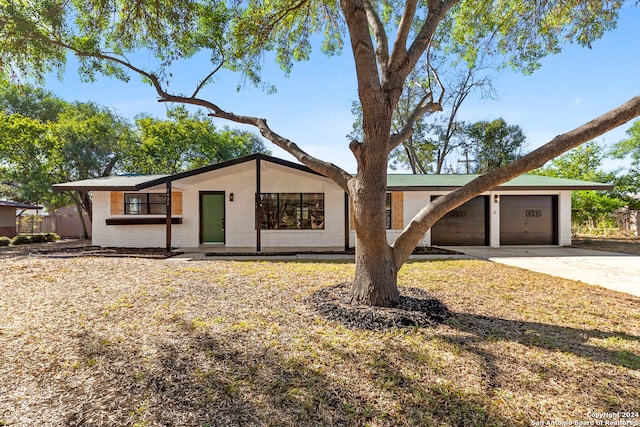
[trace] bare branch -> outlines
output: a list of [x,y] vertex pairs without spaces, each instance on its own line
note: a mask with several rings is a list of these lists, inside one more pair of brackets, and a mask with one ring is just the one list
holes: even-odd
[[195,98],[204,85],[221,69],[225,62],[224,56],[221,60],[219,65],[213,70],[199,83],[194,92],[191,96],[191,98]]
[[389,142],[389,152],[412,136],[413,132],[413,128],[417,120],[425,114],[431,112],[442,111],[442,105],[438,102],[432,102],[430,93],[423,98],[413,111],[402,128],[398,133],[391,135]]
[[341,5],[349,31],[353,55],[354,55],[358,85],[358,89],[359,97],[364,105],[364,100],[368,99],[374,102],[382,102],[381,94],[382,90],[376,55],[371,38],[367,13],[364,6],[361,1],[346,0],[342,0]]
[[502,168],[490,172],[477,178],[460,188],[444,196],[440,197],[423,208],[411,221],[393,245],[395,261],[398,268],[403,264],[426,231],[448,212],[463,204],[477,195],[490,190],[520,175],[540,167],[550,160],[565,152],[597,137],[635,118],[640,116],[640,96],[636,96],[624,104],[569,132],[557,136],[548,143]]
[[412,136],[415,123],[425,114],[443,110],[442,106],[445,90],[435,70],[432,70],[432,74],[440,87],[440,95],[438,101],[434,102],[433,99],[433,90],[430,90],[421,100],[410,115],[400,131],[390,137],[389,144],[389,152]]
[[364,6],[369,24],[371,27],[376,40],[376,54],[378,58],[378,63],[383,74],[386,74],[389,63],[388,39],[387,37],[383,22],[369,0],[364,0]]

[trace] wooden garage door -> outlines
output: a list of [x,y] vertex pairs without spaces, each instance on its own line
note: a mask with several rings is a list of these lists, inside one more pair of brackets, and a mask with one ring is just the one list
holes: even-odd
[[558,196],[547,195],[535,196],[502,196],[500,198],[500,245],[553,245],[558,243],[557,231]]
[[489,244],[488,204],[489,200],[488,196],[478,196],[454,210],[450,212],[441,219],[432,227],[431,242],[432,245],[449,246],[455,245],[460,246],[484,246]]

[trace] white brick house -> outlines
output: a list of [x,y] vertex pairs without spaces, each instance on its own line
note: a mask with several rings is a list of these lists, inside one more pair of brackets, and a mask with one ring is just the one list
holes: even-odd
[[[107,247],[194,247],[213,245],[259,251],[269,248],[299,248],[334,249],[352,247],[355,241],[348,198],[342,189],[329,179],[301,165],[261,154],[256,154],[174,175],[150,175],[114,176],[54,185],[55,190],[91,190],[93,197],[92,242],[96,245]],[[479,245],[496,246],[511,244],[567,245],[571,243],[571,190],[586,189],[608,190],[612,187],[606,184],[527,175],[515,179],[479,196],[447,215],[426,233],[422,245]],[[391,243],[420,209],[436,197],[448,193],[473,179],[473,175],[412,175],[390,174],[388,180],[388,238]]]

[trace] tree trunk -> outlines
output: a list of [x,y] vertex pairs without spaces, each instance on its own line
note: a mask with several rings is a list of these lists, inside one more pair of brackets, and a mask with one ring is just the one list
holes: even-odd
[[356,272],[351,295],[351,303],[361,305],[390,307],[396,305],[399,300],[399,291],[397,285],[397,270],[391,249],[387,243],[385,235],[384,245],[370,240],[370,236],[362,238],[356,233]]
[[83,207],[81,203],[76,202],[76,207],[78,211],[78,215],[82,226],[83,232],[82,237],[83,239],[87,239],[89,235],[88,232],[84,218],[83,211]]
[[351,303],[361,305],[390,307],[396,305],[399,300],[399,293],[397,285],[397,268],[392,249],[387,242],[386,231],[386,213],[385,209],[387,188],[386,156],[378,156],[376,160],[369,158],[356,177],[349,182],[349,188],[353,203],[356,238],[356,272],[351,293]]

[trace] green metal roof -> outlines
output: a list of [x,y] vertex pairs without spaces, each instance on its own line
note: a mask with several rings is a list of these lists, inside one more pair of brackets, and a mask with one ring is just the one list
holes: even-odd
[[[388,187],[391,189],[411,191],[430,190],[434,190],[449,191],[461,187],[481,175],[458,175],[454,174],[434,175],[389,174],[387,179]],[[611,190],[613,186],[608,184],[561,178],[526,174],[517,177],[496,187],[496,189],[507,190],[507,189],[530,190],[534,190],[538,189],[545,190]]]
[[[90,191],[136,191],[212,171],[241,163],[260,159],[318,175],[318,174],[305,166],[262,154],[255,154],[172,175],[167,174],[151,175],[131,175],[111,176],[53,185],[55,191],[75,190]],[[458,175],[454,174],[436,175],[388,174],[388,189],[399,191],[451,191],[468,183],[480,175]],[[610,190],[614,187],[609,184],[534,175],[522,175],[495,188],[497,189],[508,190]]]

